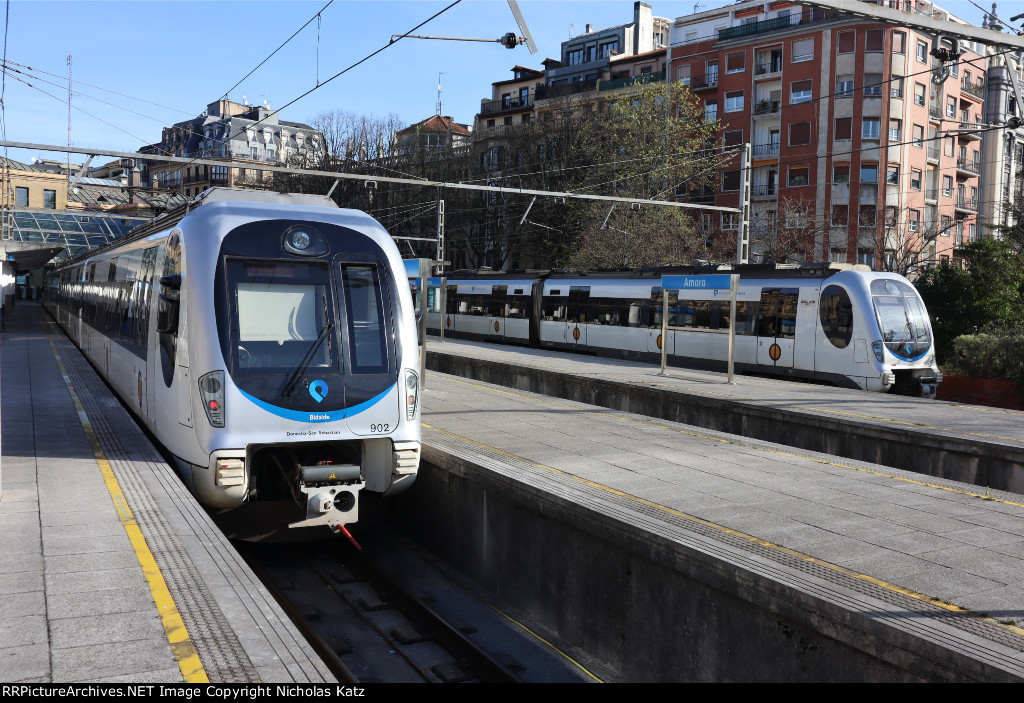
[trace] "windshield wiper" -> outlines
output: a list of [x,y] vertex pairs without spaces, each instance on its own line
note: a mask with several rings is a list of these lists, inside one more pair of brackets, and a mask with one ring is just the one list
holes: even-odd
[[325,325],[321,330],[319,334],[290,378],[283,392],[283,397],[289,397],[293,394],[296,387],[301,376],[311,363],[317,351],[327,337],[328,333],[334,326],[334,322],[327,322],[327,309],[326,295],[323,299]]

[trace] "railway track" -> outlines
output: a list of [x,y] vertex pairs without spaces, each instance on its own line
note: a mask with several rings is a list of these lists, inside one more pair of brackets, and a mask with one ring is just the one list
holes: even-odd
[[578,682],[599,680],[579,664],[487,605],[436,569],[430,562],[390,536],[374,535],[367,538],[362,553],[337,540],[299,545],[245,545],[240,551],[341,682],[353,683],[398,682],[472,683],[504,683],[554,681]]

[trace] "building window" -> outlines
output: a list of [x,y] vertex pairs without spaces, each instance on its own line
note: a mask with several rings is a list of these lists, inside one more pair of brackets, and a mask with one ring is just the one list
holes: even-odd
[[798,206],[794,208],[787,210],[785,214],[786,224],[786,228],[803,228],[807,226],[808,218],[808,211],[805,209]]
[[717,60],[706,62],[705,77],[705,85],[710,86],[717,84],[718,78],[718,64]]
[[791,97],[790,104],[796,104],[811,101],[813,84],[812,80],[804,80],[791,83]]
[[795,123],[790,125],[789,142],[790,146],[803,145],[809,144],[811,140],[811,122],[803,122],[801,123]]
[[920,229],[920,211],[916,210],[909,210],[909,230],[913,232],[918,232]]
[[926,90],[925,85],[919,83],[915,83],[914,102],[915,105],[924,106],[926,99]]
[[746,52],[734,52],[726,55],[726,62],[727,74],[742,72],[745,70],[745,62]]
[[946,116],[951,117],[955,117],[956,113],[956,98],[952,98],[947,101],[946,108]]
[[853,81],[852,76],[837,76],[836,92],[835,97],[838,98],[851,98],[853,95]]
[[899,185],[899,166],[895,165],[890,165],[887,167],[886,182],[888,184],[895,185]]
[[943,215],[940,220],[941,224],[941,236],[950,236],[950,231],[952,224],[952,220],[950,216]]
[[807,166],[790,166],[788,172],[788,186],[793,187],[806,186],[809,182],[808,174],[809,170]]
[[688,64],[677,67],[677,80],[685,85],[689,85],[691,76],[691,66]]
[[893,77],[890,82],[890,97],[899,98],[903,97],[903,77]]
[[877,164],[862,164],[860,170],[860,182],[866,184],[874,184],[878,182],[878,168]]
[[850,182],[850,163],[838,163],[833,165],[833,182],[837,184],[846,183]]
[[736,170],[737,171],[727,171],[722,174],[722,191],[726,192],[739,190],[741,178],[740,175],[740,171]]
[[568,65],[575,65],[583,63],[583,50],[581,47],[580,49],[568,50],[566,56]]
[[917,42],[916,55],[917,61],[921,63],[927,63],[928,50],[928,46],[926,42],[919,40]]
[[863,95],[866,97],[872,97],[881,96],[882,92],[882,87],[881,83],[882,79],[882,74],[864,74],[864,88]]
[[831,226],[842,226],[844,227],[848,225],[849,211],[849,205],[833,205],[831,209]]
[[721,220],[721,229],[724,231],[733,231],[739,229],[739,217],[738,213],[722,213]]
[[895,31],[893,34],[893,43],[892,52],[895,54],[905,54],[906,38],[906,33],[899,31]]
[[853,53],[855,50],[855,32],[851,31],[846,31],[838,33],[837,49],[837,53],[841,54],[848,53]]
[[26,187],[16,187],[16,207],[28,207],[29,203],[29,189]]
[[846,141],[852,139],[852,118],[848,117],[835,119],[835,127],[834,138],[838,141]]
[[601,43],[598,48],[599,57],[603,58],[607,57],[613,53],[618,53],[619,49],[619,43],[618,39],[617,39]]
[[727,92],[725,95],[725,112],[733,112],[742,111],[744,107],[744,95],[743,91],[737,91],[733,92]]
[[893,142],[899,142],[901,139],[901,120],[897,119],[889,119],[889,140]]
[[253,161],[258,159],[258,147],[252,146],[254,147],[250,147],[250,157]]
[[56,209],[56,190],[43,190],[43,207],[46,209]]
[[792,41],[792,56],[791,63],[799,62],[814,60],[814,40],[810,38]]
[[917,190],[921,190],[922,185],[922,171],[918,169],[912,169],[911,175],[910,184],[911,189]]
[[973,223],[968,224],[969,234],[969,241],[977,241],[977,226]]
[[924,130],[923,126],[919,125],[913,125],[913,145],[919,148],[923,148],[924,144]]
[[876,215],[877,211],[875,206],[870,204],[866,205],[860,205],[858,212],[858,225],[861,227],[874,227],[876,224]]
[[862,122],[862,139],[871,140],[878,140],[880,137],[880,118],[864,118]]
[[705,122],[717,122],[717,102],[713,101],[707,101],[705,104]]
[[743,130],[726,130],[723,135],[723,146],[737,146],[743,144]]
[[942,178],[942,195],[948,197],[952,197],[953,183],[953,177],[945,174]]
[[866,52],[882,52],[884,48],[884,30],[880,29],[869,29],[865,31],[865,48]]

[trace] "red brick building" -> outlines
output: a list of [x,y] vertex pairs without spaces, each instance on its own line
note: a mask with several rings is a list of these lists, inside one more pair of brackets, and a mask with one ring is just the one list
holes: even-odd
[[[982,171],[982,136],[976,132],[983,119],[985,63],[980,46],[961,41],[959,62],[940,62],[931,55],[932,37],[911,30],[786,3],[752,0],[675,19],[670,40],[670,76],[686,82],[705,107],[707,120],[719,120],[724,143],[753,145],[751,251],[779,259],[862,263],[913,274],[920,263],[939,262],[964,241],[978,236],[979,178]],[[703,198],[717,205],[738,206],[740,199],[739,158],[734,169],[724,171]],[[930,3],[914,0],[899,7],[961,22]],[[715,216],[724,237],[736,236],[735,216]]]

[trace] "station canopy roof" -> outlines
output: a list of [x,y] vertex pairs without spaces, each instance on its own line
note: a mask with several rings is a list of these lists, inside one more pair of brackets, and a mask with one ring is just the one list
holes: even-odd
[[11,232],[3,234],[16,242],[35,243],[60,247],[68,256],[74,256],[123,236],[136,226],[148,222],[152,218],[95,213],[73,213],[65,211],[56,212],[51,210],[17,209],[13,212]]

